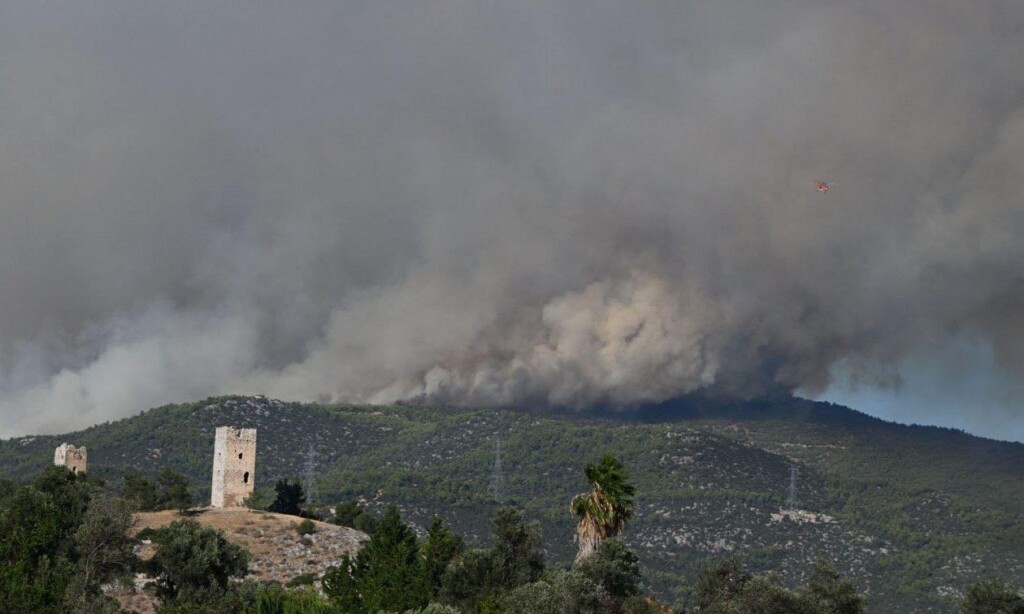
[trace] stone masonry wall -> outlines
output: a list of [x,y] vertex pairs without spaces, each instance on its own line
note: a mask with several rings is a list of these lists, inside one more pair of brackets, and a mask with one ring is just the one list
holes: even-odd
[[55,449],[54,465],[66,466],[75,473],[85,473],[87,468],[87,450],[85,446],[77,448],[73,445],[67,443],[63,443]]
[[211,495],[211,507],[241,507],[245,499],[254,489],[256,446],[256,429],[236,429],[232,427],[220,427],[216,428]]

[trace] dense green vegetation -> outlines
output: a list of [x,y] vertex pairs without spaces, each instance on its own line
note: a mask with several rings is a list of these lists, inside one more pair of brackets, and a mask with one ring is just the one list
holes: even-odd
[[[499,507],[493,517],[489,547],[465,550],[463,538],[434,516],[423,539],[404,521],[397,506],[388,506],[373,535],[354,558],[347,555],[321,577],[322,593],[307,585],[318,582],[313,576],[288,584],[289,588],[247,580],[250,555],[244,548],[227,540],[221,531],[204,526],[186,517],[132,538],[128,536],[135,501],[112,496],[108,484],[59,467],[49,467],[28,483],[0,482],[0,612],[117,612],[117,603],[103,594],[103,585],[129,584],[132,571],[143,570],[154,579],[159,614],[209,613],[384,614],[510,614],[522,612],[541,614],[724,614],[737,612],[793,614],[862,614],[866,599],[828,563],[817,561],[805,586],[786,588],[774,573],[754,575],[737,556],[718,560],[699,573],[692,588],[683,587],[673,608],[645,594],[639,558],[610,532],[596,541],[595,546],[568,568],[548,563],[538,522],[531,522],[515,507]],[[964,614],[1019,614],[1024,608],[1024,599],[1009,586],[992,579],[969,586],[957,605]],[[622,493],[635,494],[618,459],[606,455],[599,464],[587,464],[585,474],[597,492],[613,484]],[[155,543],[155,555],[145,563],[135,556],[133,546],[144,537]],[[367,514],[359,505],[348,506],[338,521]],[[125,489],[135,491],[136,476],[128,473]]]
[[100,588],[103,584],[127,582],[134,567],[132,542],[126,533],[131,523],[131,508],[124,500],[111,498],[104,493],[101,484],[61,467],[49,467],[28,484],[7,484],[0,492],[0,612],[24,613],[70,611],[99,612],[116,611],[116,604],[102,595]]
[[[490,521],[501,503],[514,503],[540,525],[548,562],[566,566],[576,555],[576,523],[566,507],[574,495],[591,489],[580,469],[585,462],[613,453],[627,465],[637,492],[632,521],[621,539],[638,558],[644,578],[643,590],[671,602],[679,585],[693,586],[700,574],[724,555],[740,555],[756,578],[773,571],[780,585],[790,590],[810,582],[815,560],[827,560],[868,595],[869,611],[953,611],[955,598],[974,582],[992,576],[1019,590],[1024,573],[1024,446],[976,438],[953,430],[893,425],[838,406],[787,398],[745,403],[699,396],[626,414],[558,414],[518,411],[300,405],[255,398],[227,397],[155,409],[125,420],[58,437],[26,437],[0,442],[0,477],[29,477],[52,460],[53,448],[64,440],[89,447],[90,473],[121,489],[123,472],[133,468],[152,481],[166,466],[187,476],[196,502],[208,500],[214,427],[226,424],[259,428],[256,486],[272,502],[275,481],[303,474],[307,446],[315,446],[318,472],[316,505],[358,500],[378,514],[393,503],[422,536],[435,514],[462,535],[469,550],[490,544]],[[490,500],[495,439],[499,436],[504,449],[504,502]],[[797,463],[797,508],[812,515],[778,515],[786,500],[791,465]]]
[[864,611],[864,599],[849,581],[843,580],[829,564],[821,562],[816,564],[808,584],[793,590],[783,587],[773,575],[755,576],[749,572],[738,558],[732,557],[722,560],[701,574],[694,588],[685,600],[694,611],[710,614],[726,614],[734,612],[783,613],[801,614],[805,613],[856,614]]
[[323,580],[324,592],[346,612],[354,614],[373,614],[379,611],[418,609],[427,605],[431,597],[432,589],[420,556],[415,532],[401,521],[398,509],[392,506],[384,515],[377,531],[353,560],[345,554],[339,566],[327,572]]
[[154,531],[153,540],[157,545],[156,553],[148,565],[151,575],[157,579],[157,594],[163,602],[173,602],[179,604],[201,604],[210,599],[211,592],[225,592],[232,577],[243,577],[248,568],[250,555],[242,548],[228,541],[222,532],[203,526],[193,519],[174,520],[168,527]]
[[1015,591],[1005,584],[994,579],[990,579],[978,583],[968,588],[964,597],[959,604],[958,611],[962,614],[1024,614],[1024,596]]

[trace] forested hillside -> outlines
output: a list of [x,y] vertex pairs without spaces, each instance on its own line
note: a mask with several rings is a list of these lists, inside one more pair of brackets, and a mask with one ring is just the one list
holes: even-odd
[[[842,407],[785,397],[751,403],[696,396],[627,413],[572,413],[408,407],[362,407],[287,403],[256,397],[226,397],[153,409],[135,417],[60,436],[23,437],[0,442],[0,477],[25,477],[52,462],[53,448],[63,441],[89,447],[89,474],[117,484],[128,467],[152,474],[167,466],[189,475],[198,501],[208,498],[214,429],[218,425],[258,428],[256,488],[269,488],[277,478],[302,476],[313,451],[317,502],[332,503],[361,498],[374,507],[396,502],[408,519],[422,526],[437,512],[474,543],[482,543],[499,498],[520,506],[541,524],[550,559],[569,562],[575,551],[568,501],[587,487],[579,467],[609,452],[624,461],[638,490],[636,519],[626,530],[624,541],[639,555],[650,587],[667,600],[715,557],[739,553],[755,571],[773,570],[791,586],[806,580],[816,559],[827,559],[868,594],[872,611],[948,611],[951,597],[979,578],[993,575],[1018,584],[1024,576],[1024,445],[991,441],[944,429],[898,426]],[[783,512],[795,466],[796,509]],[[501,483],[495,484],[495,451],[501,438]]]

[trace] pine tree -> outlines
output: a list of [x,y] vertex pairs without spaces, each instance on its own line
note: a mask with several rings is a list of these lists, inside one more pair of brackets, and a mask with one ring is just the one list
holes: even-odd
[[306,500],[301,482],[297,479],[293,482],[285,479],[283,480],[278,480],[275,486],[276,496],[274,501],[267,509],[271,512],[292,515],[300,515],[302,506]]
[[192,496],[189,490],[187,477],[166,467],[160,471],[157,477],[159,488],[158,506],[162,509],[177,509],[184,512],[192,505]]
[[444,526],[440,517],[434,516],[425,539],[421,547],[424,564],[424,571],[431,593],[431,597],[437,596],[441,588],[442,578],[450,562],[460,555],[463,549],[463,544],[460,536]]
[[354,559],[344,557],[342,564],[329,570],[324,576],[323,585],[326,594],[345,611],[357,614],[385,611],[402,611],[421,608],[428,603],[431,591],[414,531],[402,522],[398,509],[392,505],[385,513],[376,532]]
[[123,478],[124,485],[122,493],[125,499],[133,502],[138,510],[147,511],[156,509],[159,498],[156,485],[142,473],[133,469],[124,473]]

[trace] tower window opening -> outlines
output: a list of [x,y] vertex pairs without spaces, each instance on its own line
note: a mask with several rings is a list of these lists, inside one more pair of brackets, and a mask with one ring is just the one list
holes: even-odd
[[242,459],[243,457],[243,453],[239,453],[238,456],[239,459]]
[[248,483],[249,476],[249,472],[245,472],[243,476],[243,483],[246,484]]

